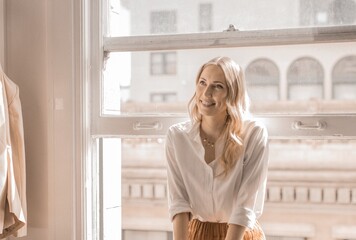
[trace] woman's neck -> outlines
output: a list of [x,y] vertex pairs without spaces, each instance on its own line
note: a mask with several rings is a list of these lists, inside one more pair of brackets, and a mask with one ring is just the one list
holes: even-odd
[[226,116],[225,116],[222,118],[218,118],[214,117],[204,116],[201,123],[201,131],[203,131],[204,135],[210,139],[210,140],[215,141],[218,139],[222,132],[225,126],[226,122]]

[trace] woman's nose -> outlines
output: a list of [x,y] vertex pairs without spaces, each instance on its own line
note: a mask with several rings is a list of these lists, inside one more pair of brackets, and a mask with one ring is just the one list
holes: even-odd
[[204,93],[205,96],[211,97],[213,92],[213,87],[211,86],[207,86]]

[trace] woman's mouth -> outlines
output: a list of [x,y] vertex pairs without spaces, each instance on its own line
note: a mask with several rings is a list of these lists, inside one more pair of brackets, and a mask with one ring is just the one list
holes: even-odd
[[210,107],[215,105],[215,102],[210,101],[206,101],[200,100],[200,103],[205,107]]

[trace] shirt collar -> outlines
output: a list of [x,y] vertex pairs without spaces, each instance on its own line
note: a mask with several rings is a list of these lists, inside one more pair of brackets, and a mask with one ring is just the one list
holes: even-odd
[[186,131],[189,137],[193,140],[197,142],[198,142],[202,141],[200,139],[200,125],[201,123],[199,122],[191,121],[191,124],[187,127]]

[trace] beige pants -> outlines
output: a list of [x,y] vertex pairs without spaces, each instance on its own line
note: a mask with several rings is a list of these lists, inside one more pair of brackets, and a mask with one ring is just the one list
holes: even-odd
[[[218,223],[206,222],[202,222],[196,219],[192,219],[189,224],[189,228],[188,239],[191,240],[224,240],[226,236],[228,228],[228,223]],[[244,235],[243,240],[265,240],[265,235],[258,222],[257,221],[255,226],[252,230],[248,229],[246,230]]]

